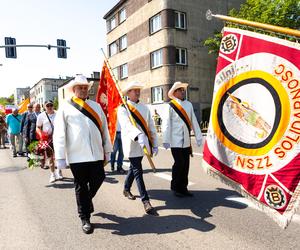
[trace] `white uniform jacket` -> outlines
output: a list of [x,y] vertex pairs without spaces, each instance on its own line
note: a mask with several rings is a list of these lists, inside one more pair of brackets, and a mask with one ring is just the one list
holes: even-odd
[[[123,148],[123,152],[125,157],[139,157],[144,155],[143,150],[137,140],[135,141],[138,135],[142,133],[145,134],[139,125],[136,127],[132,124],[130,120],[126,109],[121,105],[118,110],[118,118],[121,128],[121,135]],[[144,119],[149,129],[152,139],[153,143],[153,147],[157,147],[158,145],[157,135],[153,120],[150,111],[145,104],[138,103],[134,103],[129,100],[128,102],[137,109]]]
[[[185,148],[190,146],[190,141],[188,128],[182,119],[169,104],[167,116],[163,120],[162,128],[163,136],[163,143],[169,143],[172,148]],[[182,101],[178,99],[173,99],[181,105],[186,112],[192,124],[192,128],[194,132],[197,142],[202,141],[202,134],[191,103],[189,101],[185,100]]]
[[63,103],[61,108],[57,112],[54,123],[54,129],[53,140],[56,159],[66,159],[68,163],[75,163],[95,161],[104,160],[104,153],[112,152],[112,146],[110,140],[106,118],[99,103],[89,100],[84,101],[98,114],[102,122],[103,139],[100,132],[92,120],[83,114],[68,102]]

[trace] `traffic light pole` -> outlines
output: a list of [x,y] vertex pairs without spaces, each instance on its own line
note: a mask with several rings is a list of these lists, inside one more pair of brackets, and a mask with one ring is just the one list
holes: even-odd
[[49,49],[50,50],[52,48],[70,49],[70,47],[62,46],[49,45],[51,44],[47,45],[0,45],[0,48],[4,48],[17,47],[44,47]]

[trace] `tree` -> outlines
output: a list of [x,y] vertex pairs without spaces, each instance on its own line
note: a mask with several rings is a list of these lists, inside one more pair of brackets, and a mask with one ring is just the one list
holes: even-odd
[[[246,0],[246,2],[240,6],[240,10],[233,9],[229,11],[229,16],[235,17],[247,20],[252,21],[274,25],[294,29],[299,29],[300,25],[300,0]],[[215,32],[214,36],[209,38],[204,41],[204,45],[208,47],[210,53],[218,54],[218,53],[222,35],[220,32]],[[253,28],[252,30],[256,32],[269,34],[269,32],[260,30],[260,29]],[[242,29],[246,29],[245,27],[234,24],[227,25],[233,27],[238,27]],[[286,36],[279,34],[271,34],[281,38]],[[296,38],[288,38],[294,40]]]

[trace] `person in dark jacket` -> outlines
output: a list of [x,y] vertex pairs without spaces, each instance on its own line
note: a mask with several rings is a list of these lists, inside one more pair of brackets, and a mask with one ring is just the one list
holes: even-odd
[[[41,108],[40,104],[36,103],[33,106],[33,112],[27,115],[24,123],[23,132],[24,139],[27,146],[32,142],[37,140],[36,137],[36,127],[37,117],[40,113]],[[26,159],[29,160],[29,158]]]
[[[21,121],[21,132],[23,139],[24,143],[25,141],[26,135],[24,127],[25,127],[25,123],[27,116],[33,112],[33,103],[32,105],[31,103],[27,105],[27,111],[24,113],[23,113]],[[27,151],[26,152],[27,157],[28,155],[28,148],[27,148],[28,146],[25,142],[23,146],[24,147],[23,152]]]

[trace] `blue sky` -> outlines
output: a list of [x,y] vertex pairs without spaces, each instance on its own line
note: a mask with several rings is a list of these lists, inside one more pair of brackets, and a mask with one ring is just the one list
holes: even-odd
[[80,73],[90,76],[93,71],[100,71],[102,66],[103,58],[101,51],[101,47],[106,48],[106,24],[103,17],[119,0],[112,0],[108,1],[102,0],[0,0],[0,45],[4,45],[4,37],[15,37],[17,44],[47,44],[56,45],[56,39],[65,39],[70,48],[67,59],[58,59],[56,49],[38,48],[17,48],[17,59],[9,59],[5,58],[5,51],[2,47],[0,50],[0,67],[0,96],[8,96],[12,94],[15,88],[20,87],[32,86],[42,78],[51,77],[60,77],[71,76]]

